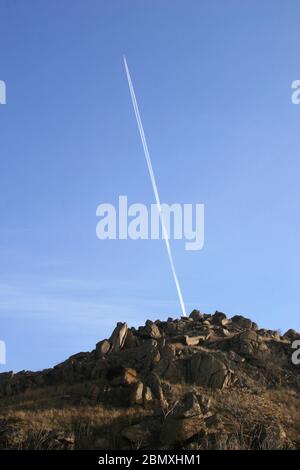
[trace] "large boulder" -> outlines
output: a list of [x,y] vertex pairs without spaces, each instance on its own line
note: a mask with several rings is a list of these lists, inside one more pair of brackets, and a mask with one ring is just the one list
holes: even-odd
[[151,390],[149,386],[144,386],[143,389],[143,403],[144,407],[148,407],[147,406],[153,399],[152,391]]
[[228,321],[226,316],[227,315],[221,312],[217,311],[216,311],[214,315],[211,318],[211,323],[215,325],[224,326],[228,323]]
[[212,352],[201,351],[194,354],[188,359],[187,368],[188,366],[188,380],[197,385],[199,385],[213,389],[221,389],[225,387],[230,383],[233,372],[229,368],[227,364],[225,363],[224,358],[221,354],[219,355]]
[[134,333],[132,329],[128,329],[125,341],[123,347],[124,349],[128,349],[140,346],[141,343],[139,338]]
[[140,373],[144,374],[153,369],[153,368],[160,360],[160,352],[158,348],[158,344],[156,340],[150,339],[145,340],[141,340],[141,344],[137,347],[125,348],[125,347],[120,351],[115,352],[109,355],[108,362],[113,366],[117,366],[121,365],[124,367],[128,367],[136,369]]
[[160,435],[160,440],[162,444],[171,446],[183,443],[195,435],[201,432],[204,428],[204,421],[202,412],[196,396],[194,393],[190,392],[184,396],[183,401],[174,411],[173,414],[169,414],[163,424]]
[[155,323],[150,320],[147,320],[144,327],[142,327],[139,329],[139,333],[142,337],[154,339],[158,339],[161,338],[161,333],[159,327]]
[[282,336],[292,342],[300,339],[300,333],[293,329],[290,329]]
[[118,367],[113,367],[108,370],[107,373],[106,377],[110,384],[114,386],[125,385],[130,385],[136,383],[138,380],[138,375],[135,369],[123,367],[121,366],[116,366]]
[[237,353],[242,356],[250,358],[258,354],[258,353],[262,353],[267,352],[268,348],[262,337],[255,332],[250,330],[247,330],[233,336],[230,340],[230,348]]
[[168,344],[163,345],[160,350],[160,361],[155,365],[154,370],[158,375],[163,376],[167,376],[172,375],[172,371],[174,370],[175,364],[174,360],[175,356],[175,349],[172,344],[166,343]]
[[111,345],[109,341],[105,339],[101,341],[96,344],[96,356],[99,357],[104,357],[110,351],[111,347]]
[[109,344],[110,342],[111,346],[110,352],[116,351],[116,352],[122,349],[124,345],[126,339],[128,328],[127,324],[126,323],[118,322],[117,325],[109,339]]
[[153,372],[151,372],[148,376],[146,382],[147,380],[147,384],[151,391],[153,398],[157,399],[164,406],[166,402],[165,401],[164,395],[160,378],[157,373]]
[[253,321],[249,319],[240,315],[236,315],[231,318],[232,323],[242,329],[257,329],[257,325],[252,322]]
[[130,395],[130,405],[142,405],[143,403],[143,392],[144,386],[142,382],[140,381],[134,384],[133,384]]
[[201,314],[199,310],[194,309],[190,314],[189,317],[190,318],[195,321],[199,321],[203,319],[203,315]]

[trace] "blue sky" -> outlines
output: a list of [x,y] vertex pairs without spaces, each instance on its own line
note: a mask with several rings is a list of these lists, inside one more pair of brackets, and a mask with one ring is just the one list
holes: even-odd
[[201,252],[184,251],[184,241],[172,241],[172,248],[187,310],[195,308],[210,313],[216,310],[249,316],[263,327],[285,330],[291,327],[300,330],[299,273],[299,135],[300,107],[291,103],[291,82],[300,78],[299,53],[299,2],[291,0],[284,4],[278,0],[159,1],[111,0],[10,1],[0,0],[0,77],[7,85],[7,104],[0,107],[1,146],[0,151],[0,337],[7,345],[7,363],[1,370],[37,369],[50,366],[81,350],[91,350],[96,342],[109,335],[117,321],[126,321],[131,325],[143,324],[145,320],[180,315],[180,308],[163,241],[101,241],[96,238],[96,208],[101,202],[117,203],[119,195],[127,194],[129,202],[154,203],[154,198],[131,105],[122,59],[126,53],[138,98],[162,201],[205,204],[205,246]]

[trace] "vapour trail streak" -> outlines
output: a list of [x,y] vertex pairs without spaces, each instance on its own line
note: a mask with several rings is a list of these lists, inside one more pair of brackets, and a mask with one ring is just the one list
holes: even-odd
[[167,232],[162,213],[160,200],[157,187],[152,165],[148,148],[141,119],[136,98],[129,70],[125,56],[124,57],[124,63],[129,87],[133,106],[143,147],[146,160],[151,181],[159,214],[161,222],[163,238],[165,239],[167,251],[178,295],[182,311],[183,316],[186,316],[186,311],[180,286],[176,272],[172,254]]

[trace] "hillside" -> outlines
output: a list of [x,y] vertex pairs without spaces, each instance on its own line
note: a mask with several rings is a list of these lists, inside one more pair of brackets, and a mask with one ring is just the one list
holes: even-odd
[[0,374],[0,449],[300,449],[300,367],[292,364],[292,341],[300,338],[300,334],[291,329],[283,335],[275,331],[261,329],[249,319],[237,315],[229,319],[221,312],[210,315],[194,310],[188,318],[149,321],[137,329],[128,327],[126,323],[118,323],[110,338],[100,341],[92,352],[80,352],[52,368],[37,372],[24,371],[17,373],[8,372]]

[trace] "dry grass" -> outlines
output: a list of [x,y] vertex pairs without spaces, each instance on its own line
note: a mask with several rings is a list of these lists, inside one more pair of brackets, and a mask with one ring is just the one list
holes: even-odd
[[267,390],[263,395],[266,400],[270,403],[275,403],[277,407],[278,416],[286,431],[288,437],[294,442],[296,447],[300,449],[300,401],[299,394],[294,390],[285,389],[277,389]]
[[[141,422],[153,415],[154,410],[141,407],[118,407],[105,405],[101,403],[91,403],[86,397],[86,393],[91,383],[68,386],[49,387],[46,389],[30,390],[0,402],[0,448],[35,449],[62,448],[74,448],[81,449],[98,448],[99,439],[106,439],[108,449],[120,448],[121,431],[124,427]],[[275,424],[281,423],[288,437],[296,447],[300,448],[300,400],[296,392],[292,390],[280,388],[266,390],[256,394],[247,389],[229,389],[210,391],[202,388],[164,382],[163,386],[169,405],[168,409],[163,410],[165,414],[172,413],[172,409],[187,390],[194,390],[208,398],[212,398],[212,410],[221,420],[223,429],[226,435],[231,435],[231,440],[224,442],[220,440],[215,443],[217,448],[255,448],[265,426],[270,428]],[[271,437],[263,442],[263,448],[276,448],[276,437]],[[163,411],[160,418],[164,420]],[[211,433],[217,433],[214,428]]]
[[63,397],[66,391],[76,394],[79,389],[73,387],[66,390],[66,387],[53,387],[46,390],[32,390],[1,403],[0,412],[0,431],[0,448],[21,448],[42,449],[53,448],[54,440],[58,448],[78,448],[85,449],[94,447],[96,439],[103,437],[109,440],[111,448],[117,447],[121,428],[138,422],[143,418],[149,416],[150,411],[140,407],[116,408],[100,404],[84,404],[73,405],[69,403]]

